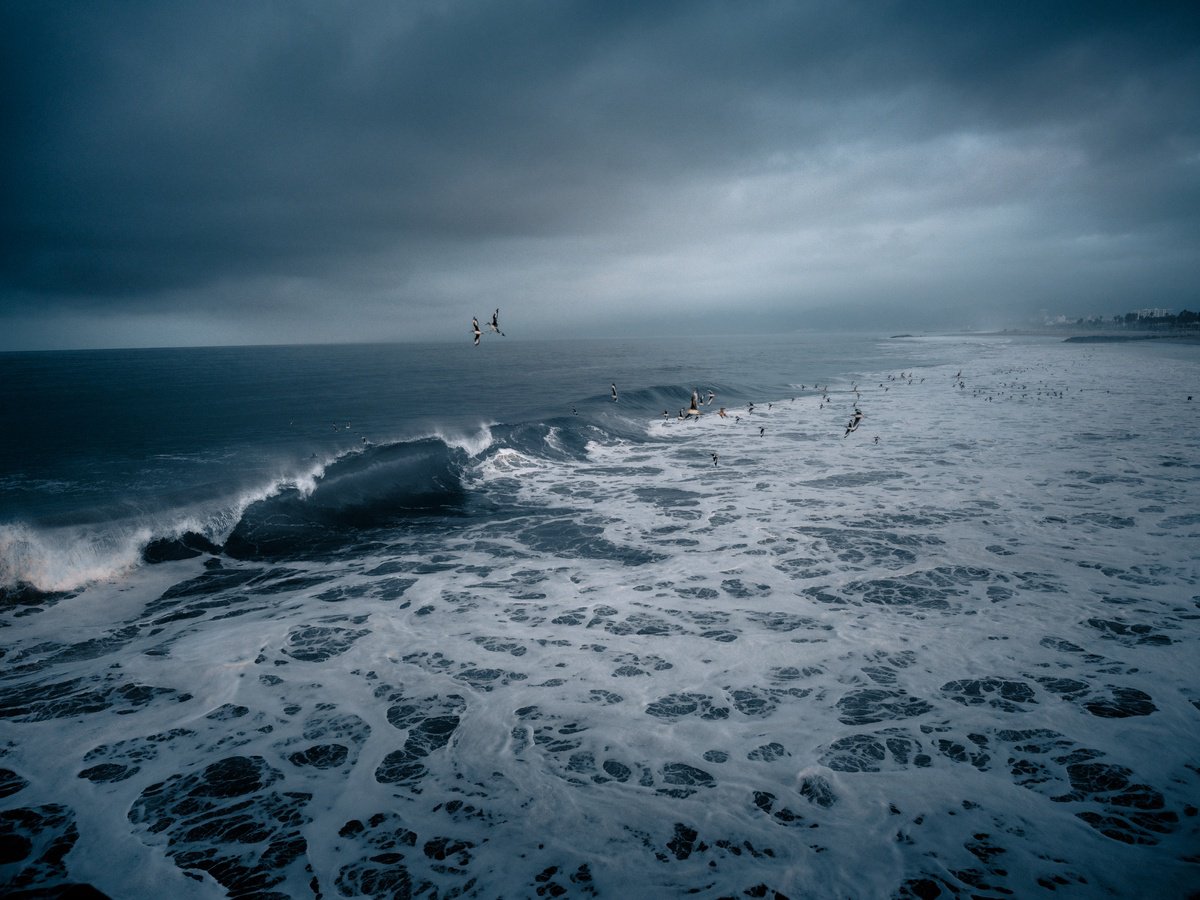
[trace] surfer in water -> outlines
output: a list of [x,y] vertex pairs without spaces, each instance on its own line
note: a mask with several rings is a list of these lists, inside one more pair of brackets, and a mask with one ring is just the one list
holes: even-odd
[[864,414],[855,406],[854,413],[846,427],[846,430],[843,436],[844,437],[853,431],[857,430]]
[[504,336],[504,334],[500,329],[498,325],[498,316],[499,310],[497,307],[491,319],[490,326],[491,331]]
[[688,417],[694,416],[698,419],[701,414],[698,405],[698,392],[694,390],[692,396],[690,406],[687,412]]
[[473,317],[472,322],[472,330],[474,339],[473,342],[475,346],[479,346],[482,333],[480,329],[477,317]]

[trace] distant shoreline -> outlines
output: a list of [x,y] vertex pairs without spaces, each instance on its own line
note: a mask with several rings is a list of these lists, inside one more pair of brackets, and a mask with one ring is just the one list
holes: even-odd
[[[1063,342],[1078,343],[1118,343],[1138,341],[1165,341],[1190,344],[1200,344],[1200,333],[1161,333],[1147,332],[1125,333],[1094,333],[1079,331],[1065,331],[1052,330],[1020,329],[984,332],[952,332],[942,333],[936,336],[957,337],[1059,337]],[[931,334],[895,334],[890,339],[898,339],[931,336]]]
[[1200,335],[1192,334],[1098,334],[1094,335],[1084,334],[1065,338],[1063,342],[1092,343],[1125,342],[1134,341],[1161,340],[1188,343],[1200,343]]

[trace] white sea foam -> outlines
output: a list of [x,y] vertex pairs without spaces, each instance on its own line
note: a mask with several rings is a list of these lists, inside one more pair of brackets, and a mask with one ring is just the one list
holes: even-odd
[[[80,836],[66,861],[70,872],[113,896],[148,896],[144,871],[195,896],[221,897],[230,887],[193,865],[211,857],[258,867],[282,895],[307,896],[316,877],[324,896],[391,896],[404,890],[516,897],[561,890],[568,896],[898,896],[963,895],[1182,896],[1196,884],[1200,781],[1193,763],[1200,704],[1198,541],[1200,534],[1200,408],[1182,399],[1200,379],[1197,359],[1154,356],[1154,349],[977,340],[936,342],[940,357],[959,349],[954,365],[859,376],[863,425],[847,436],[852,377],[787,398],[651,427],[654,442],[591,442],[585,459],[547,461],[502,448],[478,463],[479,484],[505,514],[450,522],[440,531],[409,529],[332,559],[273,565],[193,560],[148,567],[28,615],[6,617],[6,648],[22,664],[0,722],[4,766],[31,783],[4,800],[7,809],[58,803],[75,811]],[[248,789],[224,801],[201,785],[207,767],[236,758]],[[261,829],[260,843],[221,839],[205,821]],[[95,603],[121,610],[108,628],[94,618]]]
[[486,477],[507,476],[546,467],[546,463],[521,453],[511,448],[502,448],[481,462],[475,467],[478,472]]
[[14,586],[26,584],[44,592],[71,591],[91,582],[115,578],[127,573],[139,563],[141,550],[151,538],[151,531],[144,527],[94,529],[84,526],[38,529],[19,524],[0,525],[0,585]]
[[141,563],[143,549],[153,540],[179,538],[190,533],[201,535],[218,545],[224,543],[251,504],[279,495],[282,491],[294,489],[307,498],[317,486],[330,461],[320,462],[297,474],[281,474],[259,486],[241,492],[231,500],[163,510],[97,524],[32,527],[21,523],[0,524],[0,586],[27,585],[43,592],[77,591],[90,583],[126,576]]
[[450,447],[463,450],[469,457],[474,458],[478,456],[494,444],[491,424],[481,424],[477,430],[466,432],[453,432],[440,429],[434,431],[431,436],[438,438]]
[[546,445],[555,453],[565,453],[566,449],[562,441],[562,436],[561,429],[555,427],[548,429],[544,439]]

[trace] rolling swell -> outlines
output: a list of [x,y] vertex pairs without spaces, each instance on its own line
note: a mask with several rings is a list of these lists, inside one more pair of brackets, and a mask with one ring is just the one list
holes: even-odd
[[[645,429],[670,404],[686,403],[691,390],[675,386],[651,386],[622,393],[620,402],[580,400],[569,414],[485,427],[479,435],[429,436],[357,448],[304,471],[283,474],[268,484],[232,486],[222,499],[210,496],[189,498],[188,479],[175,483],[159,505],[151,498],[131,517],[123,505],[112,518],[54,526],[19,522],[0,524],[0,586],[9,592],[34,591],[38,595],[76,589],[94,581],[117,576],[143,564],[165,563],[210,554],[242,559],[300,559],[330,553],[379,536],[371,532],[438,517],[454,518],[507,508],[514,498],[499,486],[471,477],[478,464],[506,450],[550,462],[587,459],[590,444],[653,441]],[[207,482],[204,493],[220,495],[220,486]]]
[[307,492],[294,485],[249,505],[226,540],[223,552],[232,557],[246,559],[304,556],[354,542],[364,530],[393,526],[415,517],[460,514],[468,497],[461,478],[468,454],[436,438],[372,447],[334,461]]

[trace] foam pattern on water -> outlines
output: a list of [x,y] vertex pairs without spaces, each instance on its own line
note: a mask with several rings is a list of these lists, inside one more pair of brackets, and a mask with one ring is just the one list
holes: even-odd
[[[481,459],[469,478],[502,512],[380,532],[327,560],[267,563],[209,556],[142,568],[128,578],[5,610],[0,718],[0,828],[10,849],[0,879],[11,890],[86,882],[113,896],[408,897],[1182,896],[1200,882],[1200,777],[1195,750],[1200,727],[1200,515],[1200,415],[1181,396],[1200,374],[1197,360],[1137,357],[1133,350],[994,341],[964,341],[961,364],[858,377],[718,415],[648,424],[649,443],[592,443],[584,459],[540,459],[509,450]],[[842,435],[854,402],[866,413],[859,430]]]

